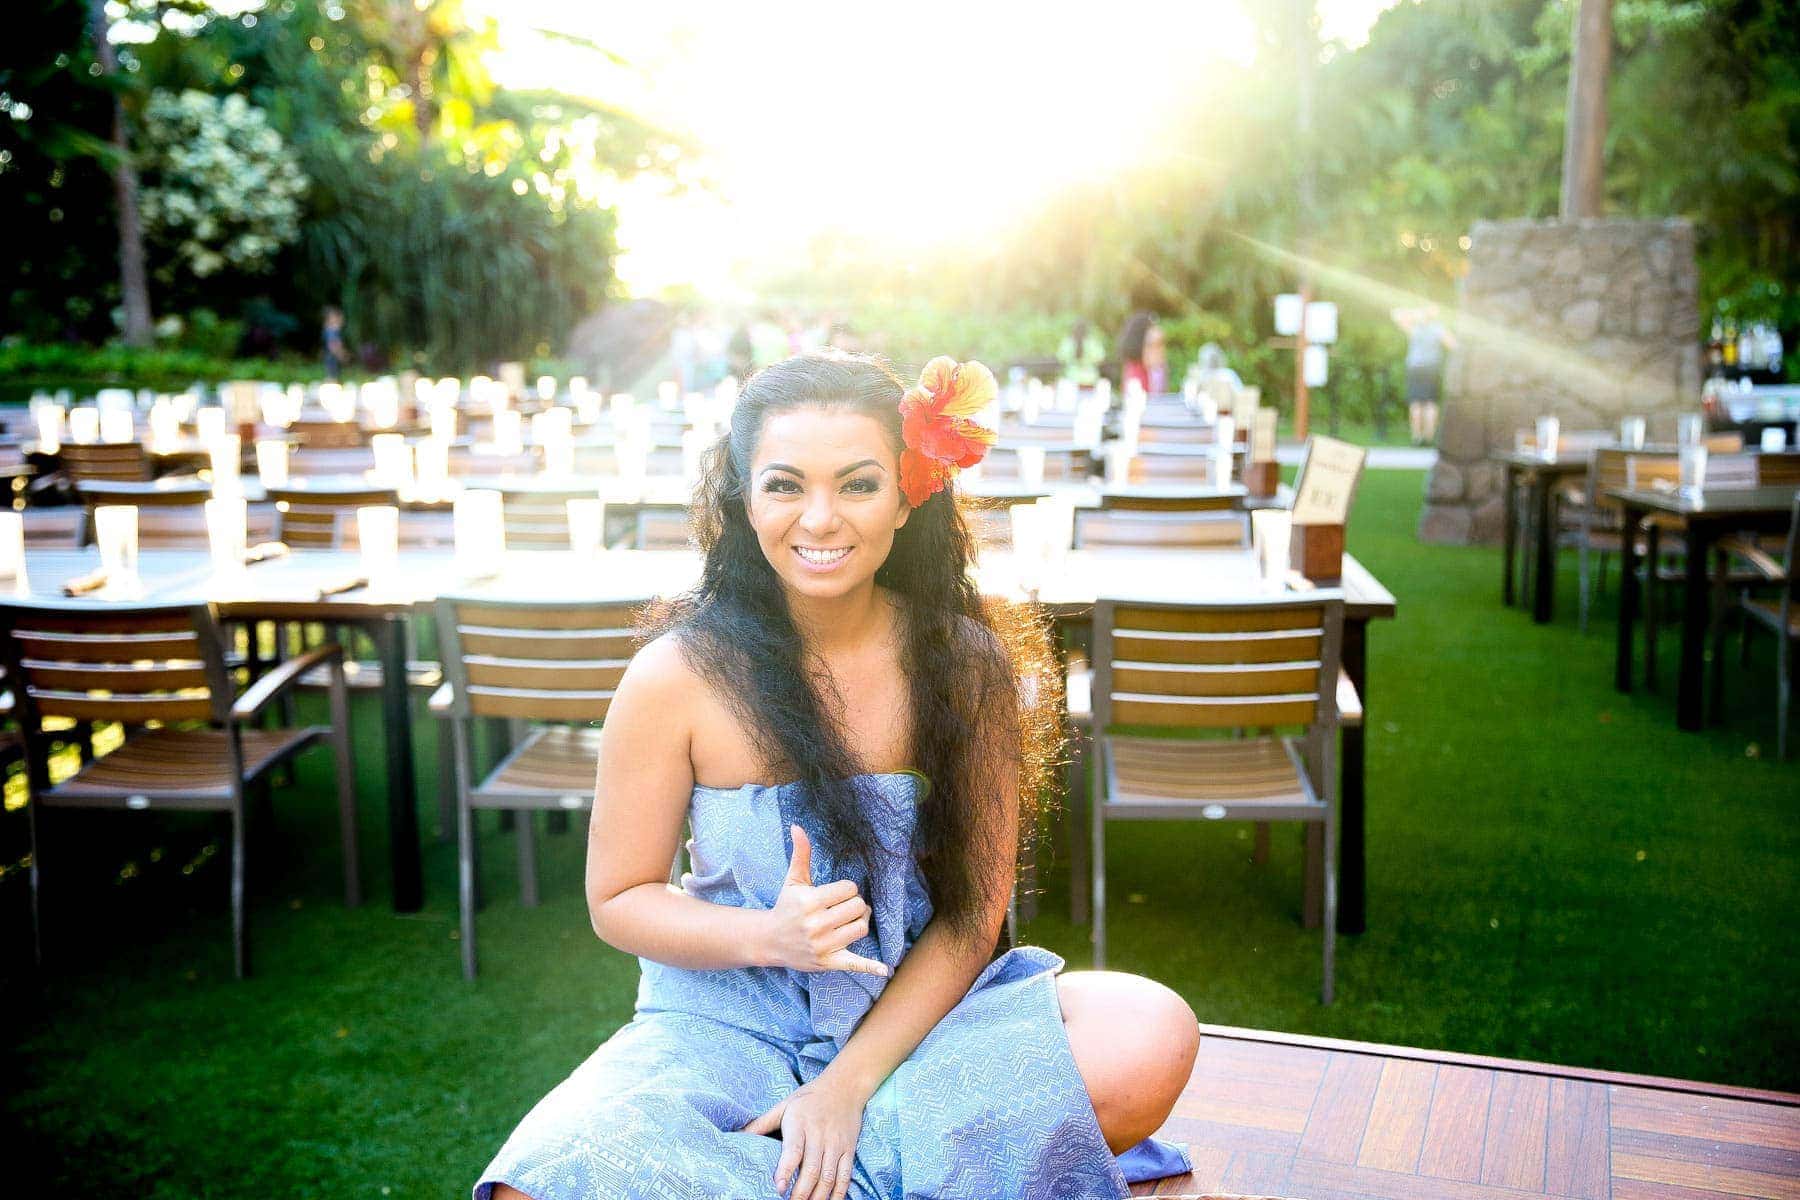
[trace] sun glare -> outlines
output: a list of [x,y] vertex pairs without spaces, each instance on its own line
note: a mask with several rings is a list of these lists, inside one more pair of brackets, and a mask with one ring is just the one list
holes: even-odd
[[[697,143],[715,194],[669,197],[654,183],[606,190],[620,204],[621,278],[636,292],[678,282],[711,292],[727,285],[731,262],[796,254],[812,233],[834,231],[900,251],[996,230],[1069,181],[1118,175],[1141,163],[1194,149],[1171,146],[1164,125],[1168,114],[1217,94],[1223,105],[1231,78],[1255,62],[1256,28],[1235,0],[1209,0],[1176,6],[1132,0],[1107,6],[991,5],[919,0],[904,7],[810,3],[786,6],[777,18],[763,5],[593,6],[580,0],[468,0],[470,18],[495,17],[502,42],[489,67],[503,86],[548,86],[612,103],[681,131]],[[545,30],[589,39],[625,60],[623,66]],[[1383,0],[1343,0],[1321,8],[1356,6],[1372,20]]]

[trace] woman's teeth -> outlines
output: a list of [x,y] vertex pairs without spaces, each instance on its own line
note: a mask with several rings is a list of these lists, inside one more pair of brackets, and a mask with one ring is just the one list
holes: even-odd
[[850,552],[850,548],[843,548],[832,550],[823,550],[801,547],[795,547],[797,553],[805,560],[814,565],[830,565],[840,560]]

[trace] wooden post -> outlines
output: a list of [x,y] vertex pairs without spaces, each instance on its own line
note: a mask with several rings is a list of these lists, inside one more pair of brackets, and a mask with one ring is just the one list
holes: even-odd
[[1606,95],[1610,66],[1612,31],[1611,0],[1580,0],[1574,34],[1567,108],[1560,211],[1562,221],[1603,215],[1603,150],[1607,124]]
[[1295,343],[1295,394],[1294,423],[1296,440],[1302,443],[1306,441],[1309,431],[1309,392],[1305,378],[1305,356],[1307,345],[1305,325],[1305,309],[1311,298],[1310,281],[1303,278],[1300,290],[1302,319]]
[[[122,304],[125,318],[124,341],[131,346],[150,346],[153,336],[141,218],[138,203],[138,182],[127,134],[123,101],[116,89],[112,94],[112,127],[109,135],[114,157],[109,169],[115,194]],[[88,0],[89,29],[94,42],[96,62],[103,76],[114,77],[120,73],[117,55],[109,37],[110,23],[104,0]]]

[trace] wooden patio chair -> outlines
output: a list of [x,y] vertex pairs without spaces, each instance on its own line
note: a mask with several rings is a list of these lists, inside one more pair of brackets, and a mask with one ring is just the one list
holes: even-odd
[[[599,744],[599,727],[635,646],[633,605],[505,600],[443,595],[436,607],[441,650],[450,679],[433,706],[448,713],[454,744],[462,955],[465,978],[474,979],[477,967],[475,913],[478,860],[474,812],[484,808],[516,813],[522,904],[538,904],[533,815],[536,811],[567,812],[591,809]],[[531,723],[496,767],[476,781],[472,751],[473,721],[479,717]]]
[[1800,487],[1800,451],[1763,452],[1757,455],[1757,474],[1759,486]]
[[[1787,759],[1796,646],[1800,641],[1800,490],[1796,491],[1792,514],[1781,559],[1777,561],[1755,537],[1744,535],[1729,537],[1716,544],[1715,593],[1712,622],[1712,702],[1715,715],[1722,703],[1724,629],[1729,615],[1736,613],[1742,620],[1740,666],[1747,663],[1750,631],[1753,625],[1769,629],[1777,639],[1777,758]],[[1730,579],[1729,562],[1733,559],[1745,562],[1754,574],[1753,582],[1739,589],[1734,598],[1728,595]]]
[[[59,607],[0,605],[0,639],[25,741],[30,804],[31,872],[34,943],[38,963],[42,962],[40,903],[42,813],[57,807],[224,811],[231,816],[234,969],[240,979],[249,972],[244,881],[247,797],[267,786],[270,771],[316,743],[329,743],[334,751],[346,906],[361,903],[353,770],[349,747],[347,698],[338,646],[327,643],[281,665],[238,694],[226,665],[218,622],[206,605]],[[128,730],[123,744],[52,785],[43,721],[58,717],[87,721],[120,721]],[[331,671],[330,726],[257,728],[258,717],[306,671],[316,666]]]
[[[1337,819],[1335,745],[1339,725],[1342,592],[1323,589],[1289,598],[1247,603],[1153,604],[1101,599],[1095,607],[1089,798],[1094,968],[1105,967],[1105,826],[1121,820],[1203,820],[1296,821],[1317,824],[1323,833],[1323,1004],[1333,1002],[1337,896]],[[1301,734],[1231,737],[1204,734],[1300,725]]]
[[570,550],[568,501],[574,499],[593,499],[598,495],[594,486],[552,489],[508,490],[502,492],[502,510],[505,542],[508,550]]
[[[93,508],[102,505],[133,505],[138,507],[138,540],[140,549],[208,549],[209,541],[203,504],[213,496],[212,484],[196,480],[189,482],[81,481],[76,486],[85,514],[84,545],[93,544]],[[248,545],[267,540],[274,536],[275,514],[272,505],[254,504],[246,508]]]
[[1074,547],[1078,549],[1200,549],[1244,546],[1248,544],[1248,522],[1243,511],[1172,512],[1089,509],[1075,512]]
[[[1586,632],[1592,596],[1597,587],[1603,594],[1609,556],[1622,550],[1622,508],[1606,496],[1608,489],[1623,488],[1633,478],[1639,486],[1649,487],[1657,480],[1674,481],[1678,475],[1678,456],[1608,448],[1595,449],[1581,488],[1579,504],[1564,512],[1573,525],[1560,536],[1559,543],[1577,548],[1579,584],[1578,629]],[[1634,532],[1640,546],[1645,544],[1642,529]],[[1598,556],[1597,570],[1591,560]]]
[[1241,498],[1229,492],[1180,495],[1135,494],[1114,492],[1102,492],[1101,509],[1112,512],[1148,512],[1215,513],[1240,511],[1242,505]]
[[692,532],[688,514],[684,511],[646,507],[637,512],[635,548],[646,550],[687,550],[692,548]]
[[1134,484],[1161,483],[1210,484],[1213,476],[1213,458],[1210,453],[1182,452],[1158,452],[1153,448],[1140,447],[1139,451],[1132,455],[1127,470],[1128,481]]
[[146,481],[152,478],[151,460],[140,443],[63,443],[58,451],[61,470],[72,486],[86,480],[109,481],[132,480]]

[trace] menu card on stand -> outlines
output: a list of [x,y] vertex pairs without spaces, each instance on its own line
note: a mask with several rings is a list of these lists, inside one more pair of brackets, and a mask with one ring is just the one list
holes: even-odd
[[1310,437],[1296,478],[1290,546],[1290,564],[1308,578],[1320,581],[1340,578],[1344,543],[1344,529],[1367,453],[1363,448],[1327,437]]

